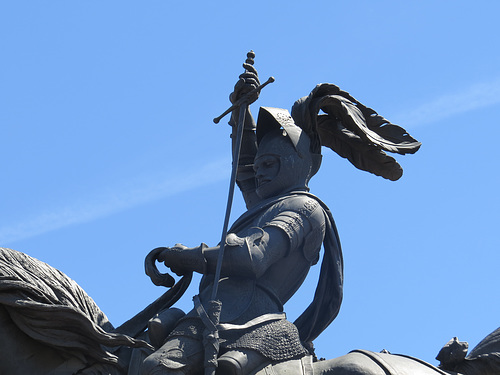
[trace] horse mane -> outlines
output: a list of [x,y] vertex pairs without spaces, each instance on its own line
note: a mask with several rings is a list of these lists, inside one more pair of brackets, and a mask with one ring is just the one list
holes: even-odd
[[17,251],[6,248],[0,248],[0,305],[4,306],[18,328],[33,339],[55,348],[63,355],[70,357],[75,357],[87,363],[102,362],[120,366],[117,356],[107,351],[103,346],[110,347],[124,346],[133,347],[150,347],[146,342],[121,334],[111,332],[114,328],[105,315],[87,293],[73,280],[60,271],[39,260]]

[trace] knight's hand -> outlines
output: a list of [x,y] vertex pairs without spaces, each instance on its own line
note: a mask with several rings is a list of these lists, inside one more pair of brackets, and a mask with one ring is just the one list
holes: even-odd
[[[245,72],[239,76],[239,80],[235,85],[233,93],[230,94],[230,100],[233,104],[239,99],[245,95],[249,92],[258,87],[260,84],[257,71],[253,65],[245,63],[243,65]],[[259,98],[259,93],[257,92],[249,98],[248,105],[254,102]]]
[[195,272],[204,273],[206,266],[206,262],[203,256],[202,250],[208,246],[202,243],[199,247],[189,248],[181,244],[177,244],[171,248],[165,248],[158,256],[158,261],[162,262],[176,274],[182,276],[191,272]]

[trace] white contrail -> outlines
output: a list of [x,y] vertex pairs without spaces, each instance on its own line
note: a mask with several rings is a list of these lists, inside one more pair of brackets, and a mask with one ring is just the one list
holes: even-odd
[[183,175],[170,176],[162,180],[157,178],[149,178],[143,183],[136,183],[131,187],[119,190],[114,187],[109,187],[100,192],[99,196],[84,197],[84,201],[78,202],[33,216],[21,222],[0,228],[0,246],[5,246],[10,243],[59,229],[67,226],[91,221],[138,205],[174,195],[185,191],[219,181],[227,178],[228,160],[212,162],[194,171],[190,171]]
[[414,127],[434,122],[463,113],[483,108],[500,103],[500,77],[491,81],[473,85],[464,89],[458,93],[445,94],[412,110],[393,116],[396,118],[405,119],[400,122],[409,127]]

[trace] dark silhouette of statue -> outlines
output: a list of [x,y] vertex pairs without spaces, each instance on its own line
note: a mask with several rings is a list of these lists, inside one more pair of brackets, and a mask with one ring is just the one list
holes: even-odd
[[[318,360],[314,354],[313,340],[337,317],[342,300],[343,268],[340,241],[330,209],[308,190],[308,182],[320,169],[322,146],[328,147],[360,169],[391,180],[400,179],[403,168],[385,152],[404,154],[416,152],[421,145],[402,128],[393,124],[333,84],[317,85],[309,96],[299,99],[289,112],[280,108],[262,107],[255,123],[248,106],[258,98],[260,90],[271,80],[261,85],[253,63],[253,54],[249,53],[244,69],[230,97],[232,116],[233,177],[243,195],[247,209],[228,230],[224,229],[221,243],[213,248],[203,244],[196,247],[176,246],[156,248],[146,257],[146,271],[154,283],[170,287],[163,296],[118,328],[114,328],[88,295],[65,275],[42,262],[10,249],[0,249],[0,374],[104,374],[151,375],[160,374],[301,375],[454,374],[500,374],[500,329],[487,336],[467,357],[467,344],[453,339],[438,354],[441,365],[437,367],[408,356],[359,350],[331,360]],[[283,306],[300,287],[312,266],[318,262],[323,248],[323,256],[320,275],[312,302],[294,322],[287,321]],[[193,272],[203,274],[193,309],[186,314],[173,306],[189,285]],[[182,278],[177,282],[169,275],[158,272],[156,262],[161,262]]]
[[[342,259],[339,240],[333,219],[326,205],[308,191],[308,181],[318,169],[320,156],[312,153],[309,136],[295,124],[286,110],[261,107],[256,132],[250,115],[247,119],[237,180],[249,209],[234,224],[227,235],[218,296],[222,304],[218,329],[220,340],[219,370],[225,373],[246,374],[261,364],[300,358],[311,354],[312,342],[337,315],[342,297]],[[204,357],[203,333],[205,329],[203,310],[207,311],[213,285],[219,247],[210,248],[203,244],[192,249],[179,245],[161,250],[157,258],[179,275],[194,272],[203,274],[199,297],[195,299],[195,308],[180,320],[162,347],[145,360],[142,374],[166,373],[198,373],[203,369]],[[313,303],[294,324],[286,320],[282,307],[296,292],[304,280],[311,266],[318,261],[322,244],[325,249],[321,278]]]

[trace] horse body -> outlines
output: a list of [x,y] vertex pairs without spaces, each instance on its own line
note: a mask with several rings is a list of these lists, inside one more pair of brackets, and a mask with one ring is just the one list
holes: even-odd
[[444,371],[432,365],[420,360],[406,356],[395,355],[387,353],[378,353],[362,350],[355,350],[343,356],[328,360],[324,360],[313,362],[309,359],[300,359],[274,364],[269,364],[256,370],[252,375],[449,375],[457,373]]

